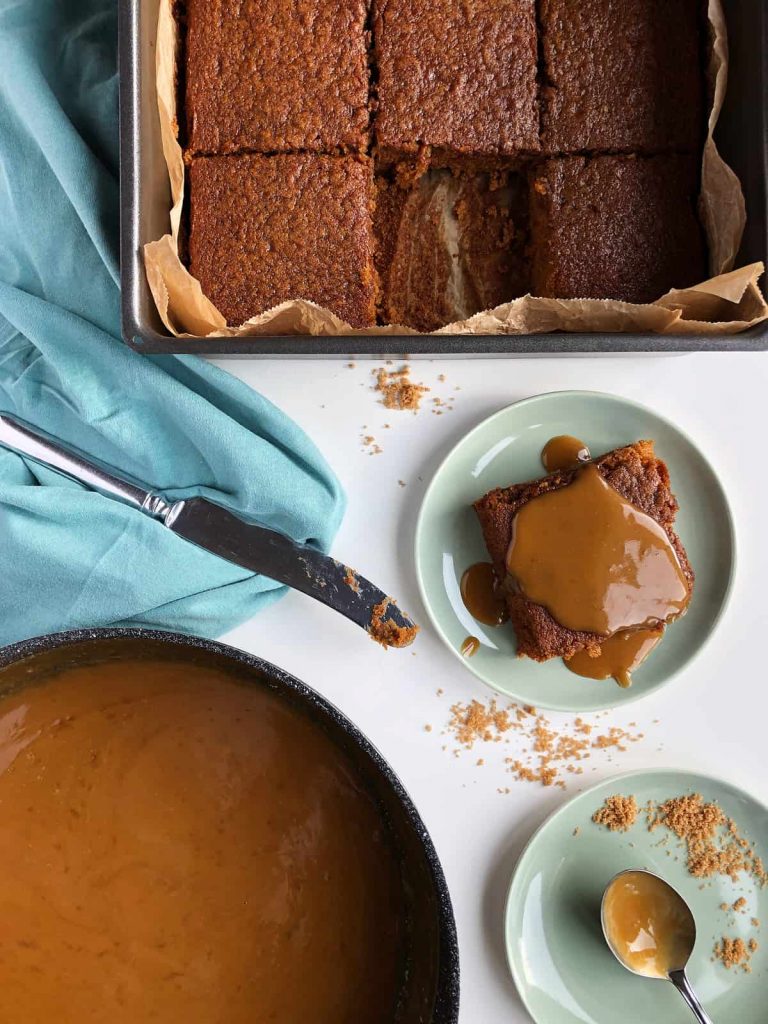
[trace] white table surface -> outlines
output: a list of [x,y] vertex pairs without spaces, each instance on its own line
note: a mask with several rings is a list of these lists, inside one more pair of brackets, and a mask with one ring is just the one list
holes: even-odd
[[[345,620],[295,592],[222,639],[281,665],[327,696],[362,728],[398,772],[428,826],[443,864],[454,903],[461,955],[461,1024],[522,1024],[528,1020],[506,969],[501,917],[509,879],[522,845],[547,815],[580,788],[626,769],[669,766],[717,773],[768,801],[768,680],[766,672],[766,576],[768,572],[768,356],[735,354],[637,358],[413,361],[412,378],[433,387],[433,396],[455,398],[454,410],[438,417],[430,412],[428,399],[420,414],[385,410],[370,387],[376,362],[358,361],[354,369],[335,361],[221,361],[222,365],[268,397],[302,425],[330,461],[346,489],[350,505],[333,552],[394,595],[425,628],[411,651],[384,651]],[[571,388],[610,391],[644,403],[677,422],[706,451],[729,493],[737,525],[738,557],[736,584],[730,606],[706,652],[667,688],[602,720],[604,724],[636,724],[648,737],[622,754],[592,759],[596,771],[571,779],[566,792],[513,781],[504,771],[501,751],[485,747],[455,758],[439,735],[452,701],[490,698],[490,692],[445,649],[431,628],[418,595],[412,555],[415,520],[424,491],[440,460],[466,431],[498,408],[537,393]],[[385,450],[372,456],[362,450],[361,435],[371,433]],[[573,717],[551,713],[554,724]]]

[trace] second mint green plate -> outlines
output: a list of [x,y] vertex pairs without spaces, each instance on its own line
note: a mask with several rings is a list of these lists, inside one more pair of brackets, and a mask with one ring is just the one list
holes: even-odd
[[[534,835],[519,860],[511,884],[505,914],[505,940],[508,959],[520,996],[536,1024],[692,1024],[694,1018],[670,983],[633,976],[614,959],[603,938],[600,921],[600,904],[604,888],[615,874],[627,868],[646,868],[662,876],[682,894],[693,911],[698,936],[687,972],[700,999],[716,1024],[763,1024],[768,1018],[768,951],[763,935],[768,922],[768,888],[741,874],[736,882],[720,875],[703,881],[688,874],[681,844],[664,828],[649,833],[642,813],[632,830],[614,834],[590,821],[593,814],[610,794],[634,795],[640,807],[697,791],[706,802],[716,802],[765,858],[768,854],[768,812],[758,801],[729,783],[697,773],[660,770],[631,773],[610,779],[566,802]],[[724,936],[758,940],[749,974],[712,960],[713,949]],[[722,911],[720,904],[731,906],[742,897],[746,901],[742,911]],[[762,926],[751,925],[754,917]]]
[[[441,464],[425,495],[417,524],[415,554],[418,579],[425,606],[441,638],[477,677],[507,696],[538,707],[570,711],[592,711],[628,703],[662,686],[686,665],[710,638],[726,604],[734,570],[735,548],[734,526],[726,497],[712,466],[690,438],[677,427],[648,408],[616,396],[595,392],[554,392],[521,401],[489,417],[464,437]],[[658,456],[667,463],[680,508],[676,526],[696,575],[694,594],[687,615],[669,627],[665,639],[634,675],[633,686],[623,690],[613,680],[597,681],[583,679],[568,671],[559,659],[542,664],[516,658],[514,632],[509,624],[493,630],[475,621],[464,606],[458,589],[463,572],[470,564],[489,559],[471,503],[491,489],[543,476],[540,453],[547,440],[559,434],[573,434],[588,444],[595,456],[641,439],[654,439]],[[468,660],[459,653],[463,640],[472,634],[482,642],[477,654]]]

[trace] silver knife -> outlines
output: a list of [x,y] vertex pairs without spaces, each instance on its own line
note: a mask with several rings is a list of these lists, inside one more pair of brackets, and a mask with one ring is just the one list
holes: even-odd
[[241,518],[215,502],[199,497],[171,502],[142,484],[117,475],[115,471],[11,415],[0,413],[0,444],[67,477],[80,482],[108,497],[118,500],[148,515],[176,534],[226,560],[300,591],[339,612],[360,626],[385,647],[403,647],[412,643],[418,628],[385,593],[343,563],[308,546],[295,542],[285,535]]

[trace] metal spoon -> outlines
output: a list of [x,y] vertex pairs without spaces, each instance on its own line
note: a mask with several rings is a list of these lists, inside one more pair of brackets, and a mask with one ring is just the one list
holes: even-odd
[[[601,902],[601,922],[604,936],[609,947],[616,958],[626,969],[639,976],[656,980],[670,980],[689,1007],[700,1024],[714,1024],[702,1006],[693,990],[685,970],[696,941],[696,927],[693,915],[686,901],[672,886],[659,876],[649,871],[637,869],[620,872],[607,885]],[[671,910],[678,919],[679,925],[676,962],[671,964],[666,974],[639,969],[628,963],[614,942],[606,913],[606,905],[612,889],[621,879],[625,879],[630,875],[647,876],[656,880],[664,890]]]

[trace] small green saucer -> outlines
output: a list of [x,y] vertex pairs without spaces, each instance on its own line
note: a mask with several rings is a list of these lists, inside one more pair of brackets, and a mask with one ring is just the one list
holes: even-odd
[[[542,708],[583,712],[623,705],[659,688],[690,662],[711,635],[726,603],[734,570],[735,548],[734,526],[726,497],[711,464],[683,432],[651,410],[620,397],[594,392],[555,392],[521,401],[489,417],[465,436],[440,465],[425,495],[416,527],[415,561],[422,598],[440,637],[477,677],[507,696]],[[459,590],[462,573],[473,563],[489,559],[471,503],[493,488],[542,476],[541,451],[548,439],[559,434],[576,435],[597,455],[641,439],[654,439],[658,455],[667,463],[680,508],[676,526],[696,574],[694,594],[687,614],[668,629],[664,640],[635,674],[632,687],[622,690],[613,680],[597,681],[583,679],[568,671],[559,659],[542,664],[515,657],[515,635],[509,624],[493,630],[477,622],[464,607]],[[459,650],[467,636],[476,636],[482,645],[473,658],[463,658]]]
[[[634,795],[640,808],[649,800],[659,802],[691,792],[699,792],[707,802],[716,801],[757,849],[768,856],[768,810],[748,794],[723,781],[693,773],[663,770],[629,773],[610,779],[570,800],[544,823],[528,843],[515,869],[505,911],[505,940],[510,967],[522,1000],[535,1023],[544,1024],[690,1024],[693,1016],[670,984],[633,976],[616,961],[602,937],[599,906],[605,886],[616,873],[627,868],[648,868],[675,886],[692,908],[697,927],[697,940],[687,972],[701,1002],[717,1023],[765,1024],[768,995],[768,943],[760,934],[768,929],[768,887],[762,887],[751,877],[740,876],[737,882],[719,876],[704,880],[691,877],[685,867],[685,854],[675,837],[664,828],[649,833],[643,814],[627,833],[612,833],[590,820],[608,795]],[[714,945],[725,936],[757,939],[759,947],[751,959],[751,974],[712,960]],[[743,896],[747,902],[742,912],[721,911],[720,904],[732,904]],[[751,926],[753,917],[763,922],[762,927]]]

